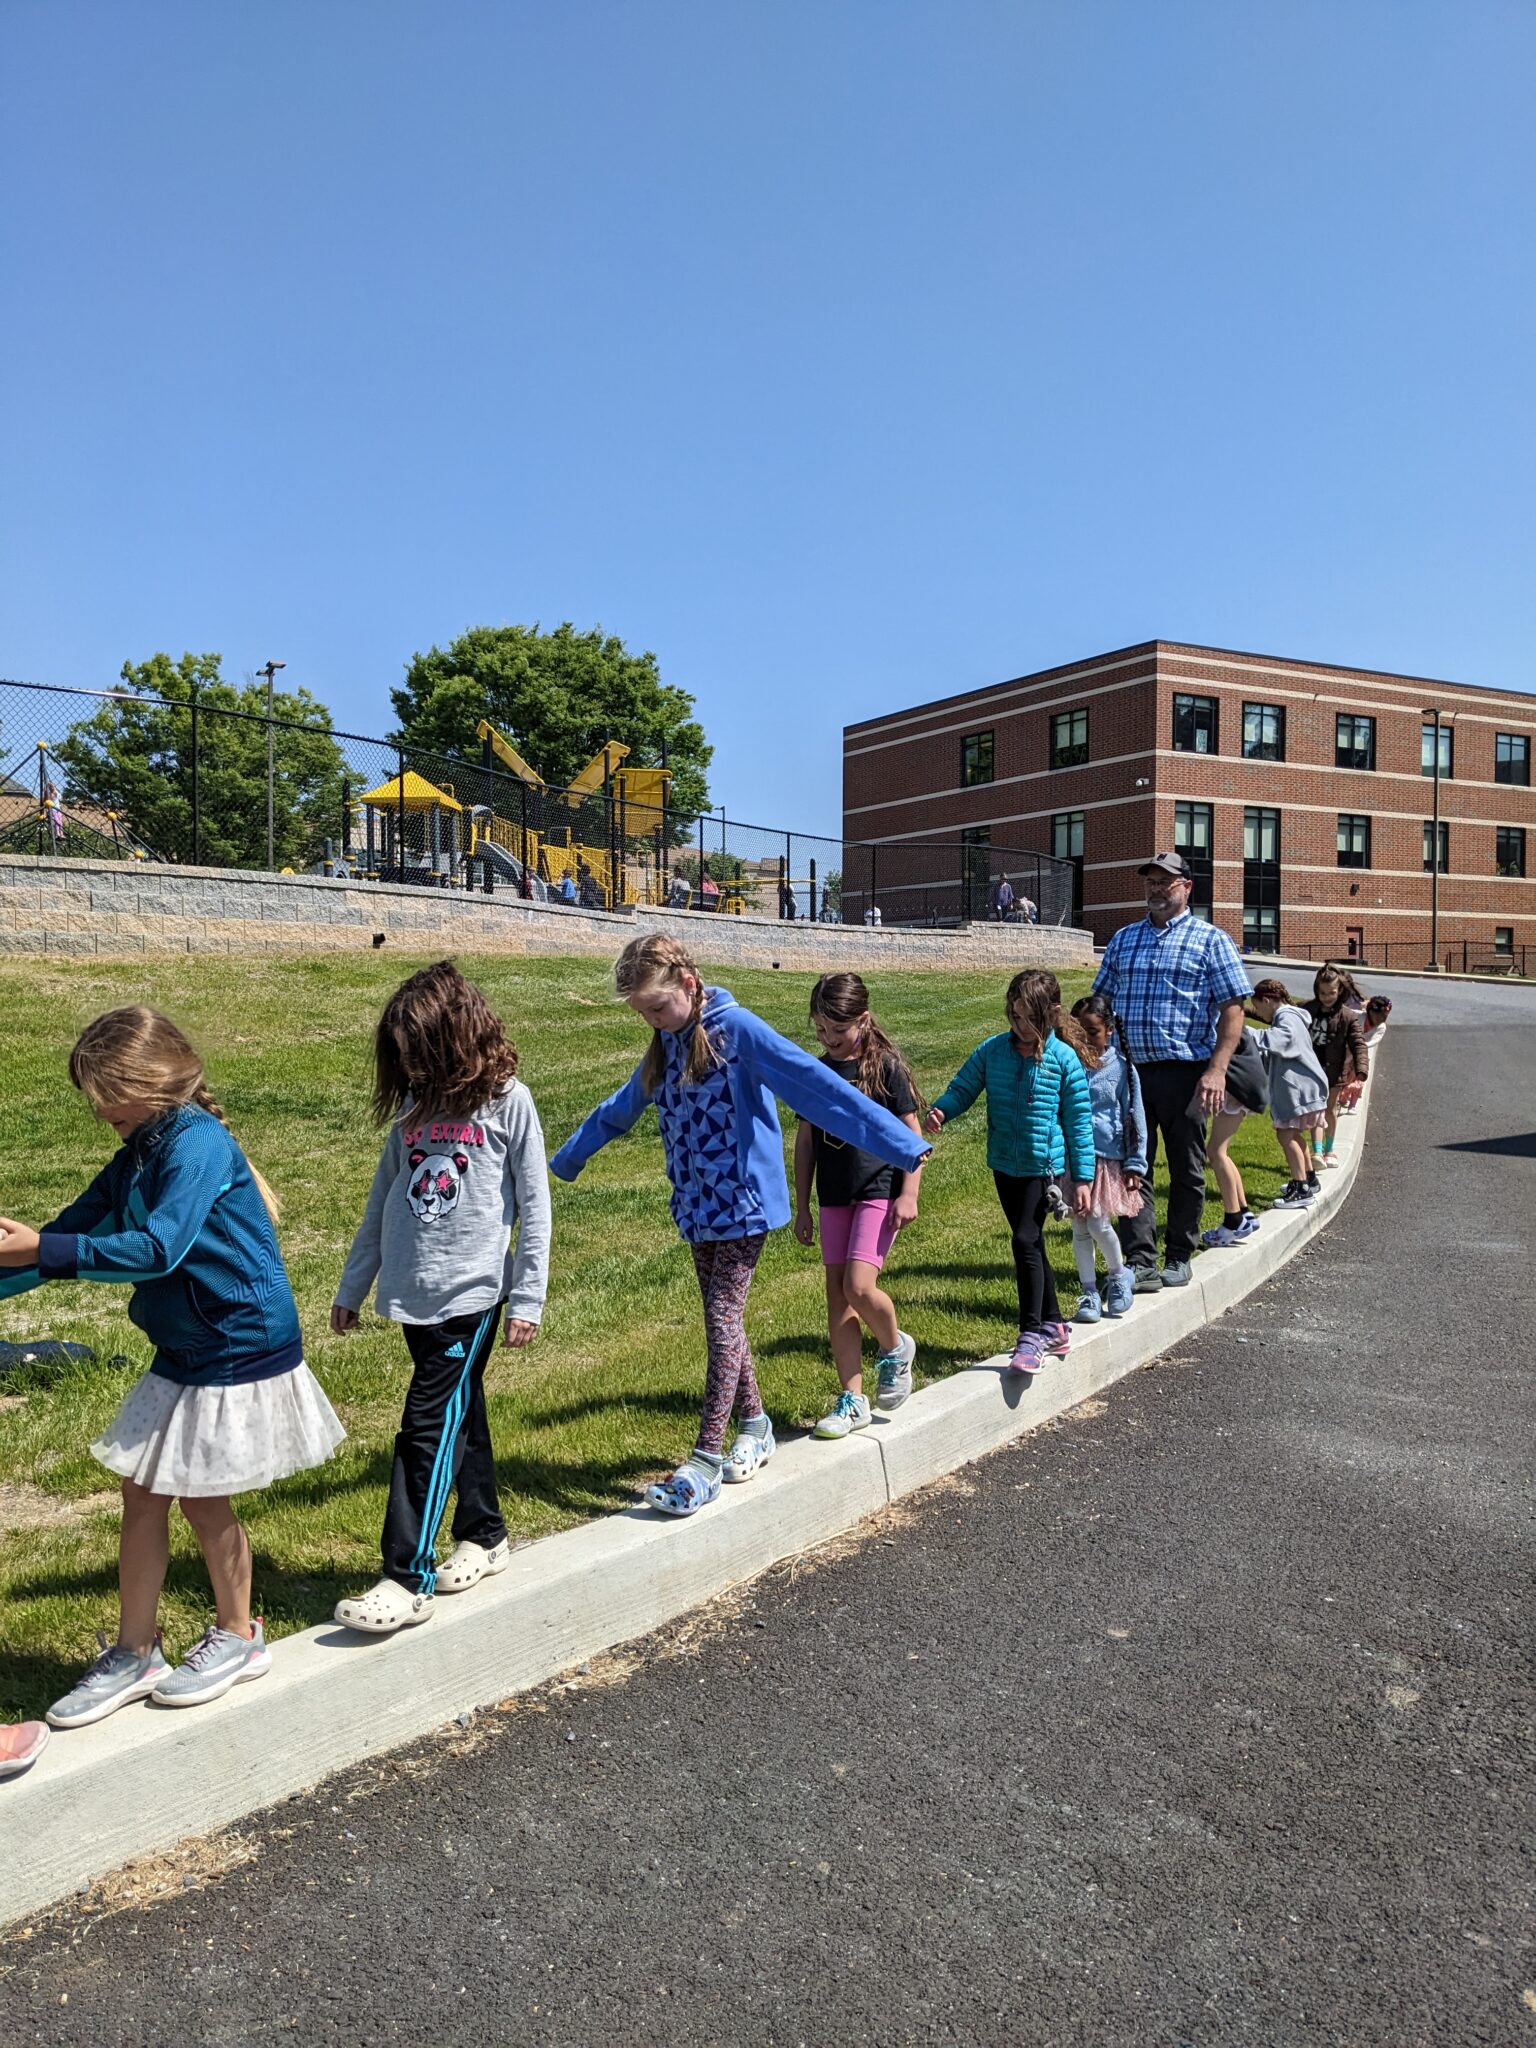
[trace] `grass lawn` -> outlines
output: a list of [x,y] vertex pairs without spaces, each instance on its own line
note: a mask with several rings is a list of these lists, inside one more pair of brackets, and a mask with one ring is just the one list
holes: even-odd
[[[284,1203],[280,1234],[313,1365],[350,1434],[330,1465],[242,1500],[254,1546],[257,1603],[275,1637],[325,1619],[338,1596],[372,1582],[392,1444],[409,1365],[398,1331],[366,1311],[362,1331],[346,1340],[328,1335],[328,1304],[375,1165],[379,1141],[366,1116],[371,1028],[387,992],[421,961],[372,957],[139,963],[0,962],[0,986],[11,1025],[0,1155],[0,1212],[41,1224],[85,1184],[117,1142],[69,1086],[65,1058],[77,1032],[97,1012],[143,999],[175,1016],[198,1044],[236,1134]],[[531,1351],[498,1354],[487,1381],[505,1512],[516,1540],[623,1506],[691,1446],[703,1376],[702,1328],[691,1260],[670,1223],[658,1132],[650,1119],[596,1160],[574,1186],[554,1185],[554,1261],[546,1323]],[[130,1381],[114,1354],[145,1368],[148,1348],[126,1318],[128,1289],[54,1284],[0,1308],[0,1339],[51,1337],[89,1343],[100,1361],[33,1386],[0,1385],[0,1719],[40,1713],[87,1657],[95,1628],[115,1629],[116,1492],[87,1450]],[[1011,1262],[985,1159],[983,1106],[944,1133],[925,1179],[922,1217],[891,1260],[889,1286],[919,1346],[918,1380],[941,1377],[1008,1344],[1014,1331]],[[513,1030],[551,1151],[638,1060],[646,1038],[599,961],[464,960]],[[836,1389],[826,1349],[820,1261],[783,1230],[768,1245],[753,1287],[748,1319],[766,1400],[780,1430],[809,1426]],[[903,973],[875,986],[875,1005],[932,1096],[976,1042],[1001,1024],[1002,980],[994,974]],[[210,1599],[190,1530],[173,1515],[173,1557],[162,1614],[168,1650],[179,1653],[204,1626]],[[805,1014],[809,978],[734,969],[717,977],[780,1029],[814,1048]],[[1239,1144],[1251,1199],[1268,1201],[1285,1177],[1268,1121],[1249,1119]],[[1067,1227],[1052,1226],[1051,1251],[1068,1304],[1077,1294]]]

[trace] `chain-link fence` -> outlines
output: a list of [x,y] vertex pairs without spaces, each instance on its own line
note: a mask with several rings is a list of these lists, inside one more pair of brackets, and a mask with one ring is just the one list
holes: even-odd
[[986,837],[850,842],[676,810],[665,767],[638,766],[621,745],[602,750],[577,784],[552,788],[525,765],[507,739],[483,726],[478,758],[454,758],[317,724],[301,724],[201,700],[0,681],[0,851],[342,875],[416,884],[513,890],[526,898],[608,909],[643,903],[750,916],[941,927],[992,918],[1060,925],[1074,921],[1075,865],[1031,850],[991,845]]

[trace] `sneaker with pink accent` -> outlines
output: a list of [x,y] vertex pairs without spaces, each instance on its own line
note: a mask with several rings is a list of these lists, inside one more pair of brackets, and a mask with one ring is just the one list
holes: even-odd
[[1070,1350],[1071,1332],[1070,1325],[1064,1321],[1047,1321],[1043,1327],[1045,1352],[1050,1356],[1065,1357]]
[[1046,1335],[1042,1330],[1033,1330],[1020,1332],[1008,1364],[1009,1370],[1031,1375],[1039,1372],[1045,1360]]

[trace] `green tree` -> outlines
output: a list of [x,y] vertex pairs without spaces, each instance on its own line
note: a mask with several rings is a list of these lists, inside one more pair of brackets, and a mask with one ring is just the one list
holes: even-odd
[[[161,653],[142,663],[125,663],[120,676],[133,695],[116,698],[73,726],[54,752],[67,771],[67,796],[117,810],[150,850],[169,860],[191,861],[194,851],[192,784],[193,701],[197,706],[199,858],[206,865],[260,868],[266,865],[267,732],[265,684],[224,682],[219,654],[184,654],[178,662]],[[341,837],[344,762],[330,729],[330,712],[305,689],[274,692],[275,726],[273,800],[276,865],[303,868],[319,858],[325,836]],[[255,713],[255,718],[220,716],[229,712]]]
[[481,755],[475,727],[484,718],[504,734],[551,787],[568,786],[608,740],[627,743],[635,765],[661,766],[663,741],[673,777],[673,808],[695,814],[709,807],[707,771],[713,751],[693,713],[695,700],[681,689],[662,682],[654,653],[632,654],[621,640],[596,628],[579,633],[568,621],[547,634],[536,626],[474,627],[448,645],[412,656],[403,686],[390,692],[399,727],[390,737],[397,744],[477,762]]

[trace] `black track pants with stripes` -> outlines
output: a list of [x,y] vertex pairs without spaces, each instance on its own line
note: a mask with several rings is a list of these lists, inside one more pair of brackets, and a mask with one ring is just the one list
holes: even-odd
[[451,1532],[455,1541],[472,1541],[488,1548],[506,1537],[506,1529],[498,1503],[495,1467],[483,1387],[484,1369],[496,1339],[505,1304],[499,1303],[488,1311],[429,1325],[402,1325],[414,1368],[395,1449],[382,1546],[384,1575],[414,1592],[434,1590],[436,1537],[451,1489],[458,1488]]

